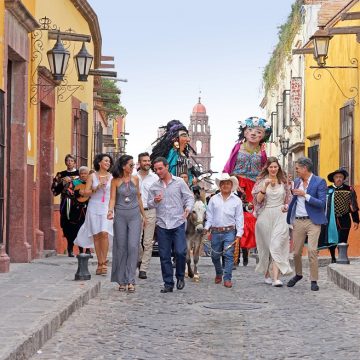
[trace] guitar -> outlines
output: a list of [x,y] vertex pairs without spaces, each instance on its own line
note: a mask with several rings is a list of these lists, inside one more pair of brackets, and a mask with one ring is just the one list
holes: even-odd
[[81,181],[77,179],[71,182],[70,182],[66,190],[65,195],[79,203],[84,203],[88,200],[90,196],[84,196],[79,194],[80,190],[84,191],[86,186],[86,183],[81,182]]

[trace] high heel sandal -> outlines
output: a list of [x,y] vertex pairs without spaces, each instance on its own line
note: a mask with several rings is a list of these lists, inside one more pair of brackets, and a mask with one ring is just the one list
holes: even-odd
[[134,293],[135,291],[135,285],[133,284],[128,284],[128,289],[127,289],[129,293]]
[[101,275],[102,273],[102,264],[100,263],[98,263],[98,266],[96,270],[96,275]]
[[101,273],[102,275],[106,275],[107,273],[107,267],[108,261],[106,260],[103,264],[102,262],[102,266]]
[[125,292],[126,290],[126,286],[127,285],[121,284],[120,283],[118,291],[119,290],[121,292]]

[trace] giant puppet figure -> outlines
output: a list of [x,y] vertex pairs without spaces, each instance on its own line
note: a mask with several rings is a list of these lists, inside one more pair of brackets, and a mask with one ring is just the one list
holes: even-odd
[[[225,166],[223,171],[237,177],[239,182],[239,189],[238,193],[240,193],[244,204],[244,234],[241,240],[241,246],[243,254],[243,265],[247,266],[248,258],[248,249],[256,247],[255,232],[255,218],[253,214],[253,197],[251,193],[257,177],[261,170],[267,159],[264,143],[268,140],[272,132],[272,129],[265,119],[254,117],[250,117],[240,122],[239,135],[238,141],[232,150],[231,154]],[[236,264],[239,260],[239,245],[235,249],[234,260]]]
[[189,180],[189,184],[192,185],[196,176],[198,175],[198,172],[191,163],[189,158],[191,153],[196,154],[190,145],[190,140],[187,128],[178,120],[171,120],[166,126],[165,132],[161,137],[157,139],[156,143],[152,150],[152,153],[150,157],[152,162],[158,157],[161,156],[166,158],[169,164],[169,170],[173,175],[178,176],[187,172]]

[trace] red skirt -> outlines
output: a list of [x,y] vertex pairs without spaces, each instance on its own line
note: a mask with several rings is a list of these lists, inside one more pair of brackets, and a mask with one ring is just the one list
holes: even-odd
[[[255,226],[256,220],[252,213],[244,211],[244,233],[241,239],[240,246],[242,248],[246,248],[248,249],[256,247],[255,230]],[[249,179],[240,176],[236,176],[239,182],[239,186],[244,190],[246,197],[246,203],[252,203],[253,199],[252,192],[255,182]]]
[[248,248],[246,249],[255,248],[256,246],[255,231],[255,227],[256,219],[253,215],[252,213],[244,212],[244,233],[242,237],[241,236],[240,247],[243,248]]

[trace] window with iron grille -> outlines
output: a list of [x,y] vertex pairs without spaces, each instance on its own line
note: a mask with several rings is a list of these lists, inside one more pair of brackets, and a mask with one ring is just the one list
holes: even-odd
[[354,105],[350,104],[340,109],[340,130],[339,147],[339,151],[340,167],[346,169],[349,174],[347,181],[348,183],[352,184],[354,178],[353,167],[354,154],[353,141],[353,106]]
[[88,113],[81,109],[73,109],[73,153],[76,157],[77,167],[83,166],[88,166]]
[[100,122],[98,121],[97,120],[96,125],[94,130],[95,144],[95,154],[103,153],[103,147],[104,139],[103,128]]
[[272,112],[271,115],[271,123],[272,131],[271,135],[270,140],[273,144],[274,140],[274,136],[277,132],[277,129],[275,125],[277,125],[276,122],[277,117],[277,113],[276,112]]
[[316,175],[318,175],[319,171],[319,164],[318,160],[319,152],[319,146],[317,143],[316,145],[310,146],[308,149],[308,157],[312,160],[313,164],[313,173]]
[[286,129],[290,124],[290,90],[284,90],[283,93],[283,129]]
[[276,135],[278,138],[281,134],[282,136],[283,128],[283,104],[282,102],[278,102],[276,105],[277,120],[276,123]]
[[4,92],[0,90],[0,244],[2,244],[4,235],[4,195],[5,189],[4,190],[5,167],[5,121],[4,110],[5,112],[4,105]]

